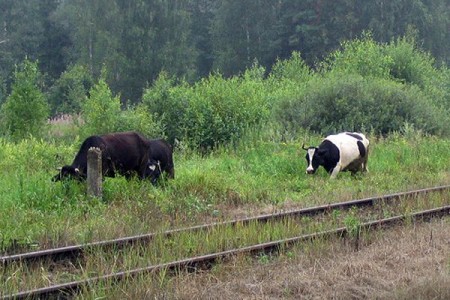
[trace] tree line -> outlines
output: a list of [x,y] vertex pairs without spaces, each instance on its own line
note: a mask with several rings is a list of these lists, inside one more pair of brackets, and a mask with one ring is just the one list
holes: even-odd
[[[144,88],[140,103],[123,107],[120,97],[112,92],[106,81],[107,73],[103,68],[99,79],[91,84],[86,97],[82,69],[75,69],[58,79],[58,84],[71,102],[65,103],[80,115],[79,121],[67,126],[62,136],[70,142],[79,137],[118,131],[136,130],[150,137],[161,136],[186,149],[195,149],[205,153],[217,147],[238,144],[250,136],[262,136],[273,135],[276,139],[287,140],[309,132],[325,134],[341,131],[361,131],[375,135],[386,135],[396,132],[416,132],[446,137],[450,136],[450,69],[445,66],[436,67],[436,61],[430,54],[420,49],[412,37],[402,37],[386,44],[375,42],[368,32],[360,38],[342,42],[339,49],[332,52],[312,69],[298,53],[294,51],[289,59],[277,60],[269,70],[256,62],[239,75],[228,77],[218,73],[213,73],[193,83],[188,82],[162,71],[151,86]],[[36,62],[25,60],[15,71],[11,92],[0,108],[0,136],[15,140],[25,139],[31,136],[53,139],[54,135],[47,131],[60,128],[46,125],[50,110],[49,99],[41,90],[39,83],[42,76]]]
[[193,83],[213,73],[219,73],[226,77],[241,74],[256,62],[265,68],[267,75],[278,59],[288,59],[294,51],[298,52],[309,67],[314,68],[331,52],[339,48],[341,42],[359,37],[363,31],[369,31],[376,42],[387,43],[407,34],[414,35],[419,45],[434,56],[437,65],[448,65],[450,61],[450,4],[448,0],[381,0],[373,1],[351,0],[313,0],[295,1],[261,0],[244,1],[224,0],[32,0],[24,1],[0,0],[0,82],[0,103],[4,102],[11,91],[17,66],[26,58],[32,61],[37,61],[42,89],[49,99],[51,114],[76,112],[81,106],[76,100],[84,95],[102,75],[114,95],[119,95],[122,105],[139,103],[142,99],[144,89],[152,85],[163,71],[181,80]]

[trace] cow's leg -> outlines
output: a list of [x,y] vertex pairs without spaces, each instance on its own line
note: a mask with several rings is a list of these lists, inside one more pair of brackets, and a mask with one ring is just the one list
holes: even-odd
[[367,165],[368,161],[369,148],[367,148],[365,158],[364,156],[363,166],[363,170],[361,171],[365,172],[369,172],[368,171]]
[[361,172],[368,172],[367,163],[367,157],[366,157],[361,164]]
[[341,168],[340,164],[339,164],[331,170],[331,174],[330,177],[331,179],[335,179],[336,178],[338,173],[339,173]]
[[168,174],[168,178],[173,179],[175,178],[175,172],[173,167],[171,168],[167,171]]

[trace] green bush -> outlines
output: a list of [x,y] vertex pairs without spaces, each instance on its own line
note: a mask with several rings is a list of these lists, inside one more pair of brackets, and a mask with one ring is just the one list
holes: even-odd
[[267,78],[266,83],[267,98],[270,104],[274,105],[279,102],[285,100],[297,97],[304,89],[308,81],[312,79],[315,75],[315,74],[306,64],[298,52],[293,52],[291,58],[284,60],[277,60]]
[[404,37],[396,40],[385,46],[385,51],[386,55],[392,58],[392,64],[390,68],[390,74],[393,79],[409,85],[416,85],[428,95],[435,104],[445,109],[450,108],[450,81],[448,75],[448,70],[444,67],[440,68],[436,68],[434,58],[428,53],[424,52],[416,46],[415,39]]
[[269,113],[269,104],[266,99],[264,94],[265,88],[261,75],[254,69],[250,69],[241,77],[234,77],[226,80],[219,75],[212,75],[208,78],[197,83],[194,87],[194,92],[195,96],[192,100],[186,114],[186,117],[183,124],[188,140],[192,142],[196,147],[203,149],[213,148],[219,145],[223,145],[240,139],[247,128],[252,128],[258,126],[263,120],[267,120]]
[[88,71],[82,65],[75,65],[64,72],[51,88],[49,92],[49,101],[53,115],[64,114],[76,114],[80,113],[83,100],[86,99],[88,92],[92,86],[93,83]]
[[[400,39],[387,45],[379,44],[373,41],[370,34],[364,34],[363,38],[341,43],[342,49],[335,51],[321,64],[320,72],[315,74],[297,90],[297,94],[282,98],[275,111],[277,118],[282,124],[285,130],[296,132],[303,128],[324,134],[346,130],[372,130],[376,133],[385,134],[395,131],[400,131],[405,124],[409,124],[415,128],[429,134],[445,135],[450,134],[450,130],[447,125],[449,121],[450,93],[448,78],[448,70],[435,68],[433,59],[416,47],[413,40],[405,38]],[[299,73],[304,73],[300,67]]]
[[144,91],[142,103],[147,110],[148,114],[153,116],[164,130],[164,134],[168,139],[170,143],[174,143],[175,139],[182,139],[184,134],[183,130],[181,127],[190,100],[193,96],[193,89],[185,83],[177,85],[174,79],[170,78],[167,73],[162,72],[152,86]]
[[362,38],[357,38],[350,41],[345,41],[341,43],[341,49],[337,50],[329,55],[320,66],[323,73],[332,72],[350,74],[358,74],[366,77],[389,78],[391,67],[394,59],[385,53],[383,46],[374,41],[369,33],[364,33]]
[[263,120],[267,120],[270,112],[270,107],[266,97],[263,77],[264,69],[256,66],[246,71],[241,77],[233,77],[227,80],[218,74],[212,75],[191,86],[184,83],[176,86],[173,81],[164,74],[161,75],[152,88],[146,90],[143,97],[143,101],[151,114],[155,114],[162,122],[166,134],[171,142],[176,139],[184,141],[188,144],[203,151],[238,140],[243,134],[247,128],[258,126]]
[[1,127],[3,127],[3,132],[12,137],[13,139],[18,140],[31,136],[42,136],[43,131],[49,113],[49,109],[47,101],[39,86],[41,75],[37,66],[37,62],[32,62],[26,59],[23,63],[18,67],[14,73],[14,80],[11,93],[1,107]]
[[83,135],[87,136],[95,134],[104,134],[110,132],[114,132],[118,126],[121,110],[121,103],[118,96],[113,97],[110,89],[104,79],[100,78],[99,82],[92,87],[90,91],[90,97],[88,97],[82,105],[82,114],[85,123],[82,128]]
[[300,53],[294,51],[289,59],[285,60],[277,60],[271,70],[269,77],[270,79],[280,81],[288,80],[293,81],[297,83],[308,81],[311,73],[310,69],[301,57]]
[[156,138],[165,137],[164,134],[163,128],[160,121],[155,119],[150,113],[149,115],[145,106],[139,105],[135,107],[129,107],[121,112],[119,120],[115,131],[137,131],[143,134],[149,138]]
[[431,99],[416,86],[410,86],[384,79],[374,78],[365,78],[359,75],[340,74],[329,74],[311,81],[304,93],[297,98],[284,101],[280,104],[277,117],[285,127],[294,130],[307,129],[324,134],[345,130],[349,131],[370,130],[380,134],[385,134],[395,131],[399,131],[405,123],[412,124],[415,128],[431,134],[442,134],[449,133],[444,121],[448,118],[445,112],[440,110],[432,103]]

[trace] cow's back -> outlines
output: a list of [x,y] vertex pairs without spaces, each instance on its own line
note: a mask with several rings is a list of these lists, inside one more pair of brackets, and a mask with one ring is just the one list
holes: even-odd
[[100,148],[103,152],[104,151],[106,147],[104,143],[102,138],[99,136],[94,135],[89,137],[85,139],[81,145],[79,150],[73,161],[72,166],[72,167],[77,168],[84,174],[86,173],[87,167],[87,156],[88,150],[92,147]]
[[136,132],[119,132],[117,133],[108,134],[100,136],[107,147],[107,152],[105,153],[106,159],[109,159],[113,164],[115,169],[126,176],[129,171],[136,171],[140,176],[148,159],[149,141],[143,136]]
[[367,155],[369,143],[368,139],[361,133],[349,133],[346,132],[328,136],[324,139],[331,142],[336,145],[339,150],[340,159],[339,160],[343,170],[350,166],[351,170],[355,164],[355,160],[363,159],[363,160],[367,158]]

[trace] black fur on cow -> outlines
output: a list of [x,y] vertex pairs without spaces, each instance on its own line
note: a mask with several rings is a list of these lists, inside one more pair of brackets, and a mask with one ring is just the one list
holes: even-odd
[[59,173],[53,177],[52,181],[58,181],[68,177],[79,180],[85,180],[87,173],[87,153],[89,148],[96,147],[102,151],[102,175],[108,177],[113,177],[117,174],[130,178],[135,175],[142,179],[149,178],[154,185],[163,171],[169,172],[169,178],[174,178],[174,170],[172,154],[172,148],[163,140],[149,140],[141,134],[136,132],[120,132],[118,133],[112,133],[99,136],[90,136],[83,142],[71,165],[66,165],[61,168]]

